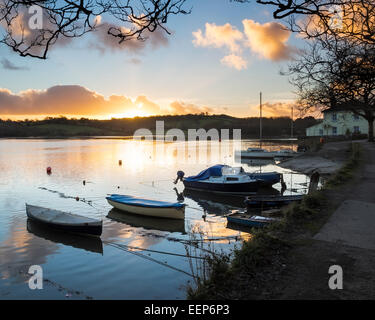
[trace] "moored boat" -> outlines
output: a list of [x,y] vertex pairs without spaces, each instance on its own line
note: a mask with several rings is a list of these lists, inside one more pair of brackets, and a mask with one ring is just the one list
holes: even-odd
[[119,210],[124,211],[135,214],[162,218],[179,219],[184,219],[185,215],[185,204],[177,202],[169,202],[154,200],[140,198],[126,195],[113,194],[106,198],[109,204]]
[[259,181],[251,177],[240,167],[236,168],[224,165],[215,165],[202,171],[197,175],[184,178],[184,173],[181,171],[178,172],[178,177],[176,183],[180,178],[183,182],[185,188],[193,190],[214,192],[214,193],[237,194],[248,194],[257,192],[260,185]]
[[235,152],[235,157],[238,157],[248,159],[260,159],[265,160],[270,159],[274,159],[274,158],[277,153],[278,152],[273,152],[260,148],[249,148],[246,150],[240,150]]
[[26,213],[29,218],[49,226],[50,227],[63,231],[91,235],[96,236],[100,236],[102,233],[102,221],[74,214],[52,209],[37,206],[26,204]]
[[268,225],[279,220],[278,218],[267,217],[256,215],[250,215],[244,212],[236,211],[226,216],[228,223],[231,223],[240,225],[248,227],[263,227]]
[[299,202],[303,199],[304,195],[290,195],[288,196],[250,196],[246,198],[245,203],[246,204],[248,208],[274,207],[279,207],[287,205],[294,202]]

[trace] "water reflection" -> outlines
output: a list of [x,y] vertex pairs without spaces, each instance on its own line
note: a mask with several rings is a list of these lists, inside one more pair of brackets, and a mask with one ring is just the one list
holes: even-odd
[[32,234],[38,237],[57,243],[72,247],[81,249],[92,252],[97,253],[103,254],[103,245],[101,239],[98,237],[82,236],[74,234],[66,233],[53,229],[47,226],[41,224],[30,219],[27,219],[27,230]]
[[130,213],[123,212],[116,209],[111,209],[108,213],[107,218],[111,219],[115,221],[123,223],[136,228],[142,227],[142,228],[150,230],[155,230],[171,232],[177,232],[185,234],[185,220],[176,219],[156,218],[152,217],[135,215]]
[[[250,238],[249,234],[227,228],[227,222],[223,214],[234,208],[243,208],[243,198],[236,198],[178,191],[173,183],[177,170],[183,170],[187,175],[193,175],[210,166],[218,163],[236,166],[242,165],[233,158],[233,141],[213,141],[206,153],[207,157],[198,156],[199,162],[193,159],[197,146],[195,142],[166,143],[161,154],[157,148],[163,142],[102,139],[80,140],[13,140],[2,139],[0,143],[0,170],[2,175],[0,185],[0,297],[6,285],[14,298],[35,297],[35,293],[29,290],[24,277],[20,277],[18,270],[26,270],[30,265],[39,264],[47,271],[49,279],[69,288],[77,288],[95,298],[132,299],[185,299],[186,291],[180,287],[188,280],[187,276],[132,254],[127,254],[105,244],[109,242],[120,243],[124,245],[183,254],[185,250],[182,240],[189,240],[192,230],[201,229],[206,238],[219,238],[218,247],[225,252],[240,244],[232,238]],[[26,202],[103,220],[102,243],[89,243],[76,239],[71,235],[62,235],[39,228],[28,222],[24,206]],[[105,199],[106,194],[119,193],[166,201],[183,201],[187,204],[184,221],[164,221],[115,213]],[[293,174],[272,164],[262,164],[261,170],[283,172],[289,190],[302,187],[308,181],[306,176]],[[162,261],[181,269],[189,271],[189,262],[182,257],[163,256]],[[42,290],[50,298],[61,298],[61,292]],[[257,142],[245,142],[242,148],[256,146]],[[47,176],[46,169],[50,165],[53,173]],[[270,192],[278,192],[280,186],[276,185]],[[260,170],[253,166],[246,171]],[[76,197],[87,201],[75,201]],[[156,253],[147,252],[155,257]]]

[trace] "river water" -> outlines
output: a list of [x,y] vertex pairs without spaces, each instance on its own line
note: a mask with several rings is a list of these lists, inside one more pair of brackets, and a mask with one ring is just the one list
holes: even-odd
[[[196,174],[210,165],[221,163],[243,167],[247,171],[278,171],[283,173],[288,189],[285,194],[305,193],[309,177],[280,168],[274,163],[253,164],[239,163],[232,152],[236,149],[258,146],[257,141],[226,141],[209,143],[209,148],[202,142],[175,142],[169,143],[107,138],[109,139],[78,139],[56,140],[26,139],[1,139],[0,145],[0,299],[186,299],[186,285],[194,283],[192,275],[196,273],[200,259],[186,258],[187,253],[199,257],[208,250],[228,252],[252,236],[248,233],[228,228],[224,215],[234,209],[243,207],[243,198],[213,197],[198,193],[186,193],[181,183],[173,184],[177,170],[183,170],[187,176]],[[100,239],[85,238],[59,233],[28,221],[25,210],[25,203],[71,212],[103,220],[103,233]],[[111,193],[120,193],[168,201],[184,200],[187,205],[184,221],[166,220],[135,216],[114,211],[104,198]],[[43,290],[33,290],[29,288],[29,268],[34,264],[43,268]],[[263,144],[264,148],[273,149],[297,147],[291,143],[279,142]],[[191,245],[191,239],[198,239],[198,249]],[[48,175],[45,170],[50,165],[53,174]],[[277,184],[270,192],[277,192],[281,186]]]

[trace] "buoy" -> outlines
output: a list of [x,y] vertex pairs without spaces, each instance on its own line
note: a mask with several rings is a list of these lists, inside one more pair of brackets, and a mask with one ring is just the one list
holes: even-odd
[[48,173],[46,174],[51,174],[52,172],[52,171],[51,167],[47,167],[46,172]]
[[120,186],[117,186],[118,189],[120,189]]
[[77,195],[76,200],[77,201],[79,201],[79,197]]
[[119,164],[121,167],[122,164],[122,160],[119,160]]

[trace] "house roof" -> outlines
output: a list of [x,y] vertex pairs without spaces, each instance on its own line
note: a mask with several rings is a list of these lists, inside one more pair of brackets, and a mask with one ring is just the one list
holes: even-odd
[[350,111],[350,105],[348,104],[342,104],[332,107],[326,109],[322,111],[323,113],[327,112],[331,112],[346,111]]

